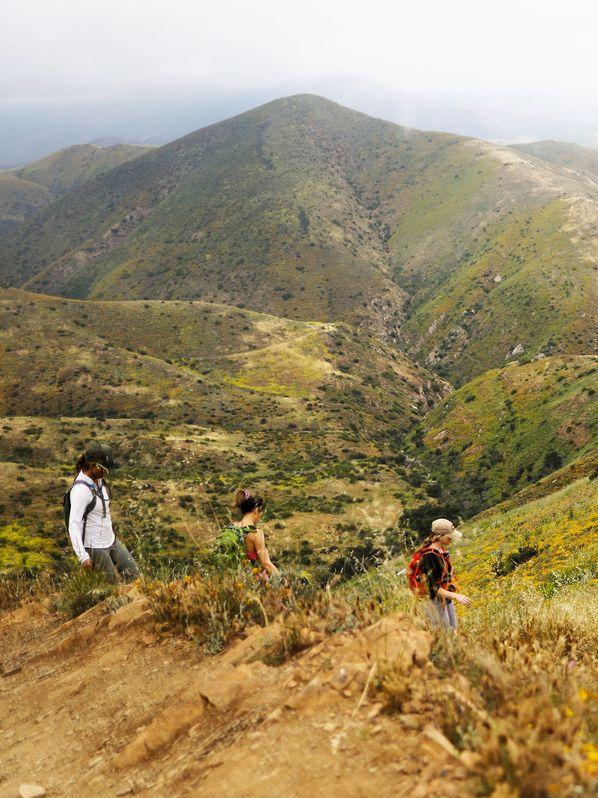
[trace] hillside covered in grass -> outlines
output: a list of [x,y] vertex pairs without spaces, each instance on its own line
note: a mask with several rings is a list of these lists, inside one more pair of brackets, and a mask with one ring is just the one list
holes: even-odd
[[[0,517],[5,521],[5,566],[40,566],[33,554],[39,534],[53,541],[52,555],[58,559],[67,541],[61,527],[60,494],[68,484],[76,456],[93,437],[111,441],[123,466],[115,475],[123,531],[156,554],[182,559],[214,536],[219,525],[230,517],[231,495],[240,483],[267,490],[273,549],[318,565],[321,551],[331,544],[328,561],[358,541],[392,527],[404,501],[417,501],[420,492],[404,482],[398,452],[403,433],[451,389],[445,382],[410,362],[396,350],[345,325],[299,322],[203,302],[85,302],[5,290],[0,301],[0,413],[3,417],[0,441]],[[47,546],[39,554],[48,563]],[[53,501],[48,515],[48,491]]]
[[402,345],[419,361],[459,384],[505,362],[514,350],[527,354],[575,354],[592,351],[595,341],[595,233],[598,222],[596,188],[578,175],[521,152],[447,134],[411,130],[357,113],[315,96],[301,95],[276,101],[194,133],[122,165],[82,185],[0,242],[0,278],[3,284],[73,297],[101,299],[203,299],[304,321],[363,323]]
[[483,604],[502,598],[506,603],[527,592],[536,591],[546,599],[567,591],[570,586],[590,590],[590,585],[596,586],[598,577],[598,511],[596,503],[596,473],[545,496],[516,507],[494,507],[464,526],[465,537],[459,561],[460,589],[474,596]]
[[488,372],[466,384],[429,412],[411,436],[411,452],[430,476],[439,483],[441,495],[458,505],[461,512],[469,515],[501,501],[583,455],[595,452],[598,434],[597,358],[581,355],[572,358],[551,357]]
[[104,147],[87,144],[74,145],[51,154],[39,160],[11,171],[18,177],[46,187],[56,196],[63,194],[72,188],[95,176],[99,175],[136,157],[147,152],[150,148],[139,145],[122,143]]
[[75,145],[47,156],[40,160],[19,168],[0,172],[0,234],[5,233],[18,225],[55,199],[86,180],[103,173],[147,151],[149,148],[136,145],[120,144],[107,147],[101,147],[90,144]]
[[53,195],[45,186],[20,178],[8,171],[0,171],[0,236],[15,227],[54,199]]

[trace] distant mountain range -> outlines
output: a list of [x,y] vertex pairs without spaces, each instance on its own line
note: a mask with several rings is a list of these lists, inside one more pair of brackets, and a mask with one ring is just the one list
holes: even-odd
[[302,95],[279,100],[192,134],[84,181],[0,240],[0,279],[4,285],[80,298],[123,299],[141,298],[196,299],[239,306],[300,320],[344,320],[375,328],[381,336],[399,342],[412,356],[458,384],[515,357],[592,351],[595,339],[595,234],[598,224],[598,192],[585,167],[581,172],[566,164],[580,163],[583,148],[539,145],[534,153],[441,133],[416,131],[360,114],[316,96]]

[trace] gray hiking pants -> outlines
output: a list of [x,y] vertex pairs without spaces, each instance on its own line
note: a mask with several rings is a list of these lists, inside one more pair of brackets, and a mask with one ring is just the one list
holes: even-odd
[[125,546],[115,537],[114,543],[108,548],[86,548],[94,566],[94,570],[103,572],[110,583],[116,583],[117,579],[117,571],[125,580],[135,580],[139,575],[139,570],[136,562]]
[[454,603],[450,600],[445,603],[440,599],[428,600],[427,605],[427,615],[434,626],[445,629],[451,629],[456,630],[458,626]]

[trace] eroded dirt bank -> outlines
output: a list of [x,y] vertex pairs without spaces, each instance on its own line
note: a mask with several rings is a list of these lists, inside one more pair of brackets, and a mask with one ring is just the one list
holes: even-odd
[[281,666],[267,666],[259,655],[277,632],[276,624],[254,630],[217,657],[202,656],[195,645],[157,631],[143,597],[132,588],[132,602],[109,614],[102,604],[72,622],[62,624],[39,604],[29,604],[0,620],[2,667],[6,675],[0,681],[0,733],[2,740],[0,798],[18,796],[21,783],[39,784],[49,796],[106,798],[117,795],[231,797],[395,796],[466,795],[467,765],[431,721],[430,709],[416,704],[403,707],[403,714],[387,715],[367,687],[380,667],[389,662],[412,679],[433,678],[428,657],[432,638],[400,616],[387,617],[364,631],[332,635]]

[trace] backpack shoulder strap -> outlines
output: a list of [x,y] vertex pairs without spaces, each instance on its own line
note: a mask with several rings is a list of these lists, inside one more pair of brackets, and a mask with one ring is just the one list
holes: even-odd
[[90,485],[87,481],[83,480],[75,479],[71,487],[71,489],[78,484],[84,485],[89,489],[92,494],[92,498],[85,508],[82,519],[83,523],[82,528],[82,542],[85,546],[85,538],[87,519],[89,514],[94,508],[96,504],[99,493],[95,485]]

